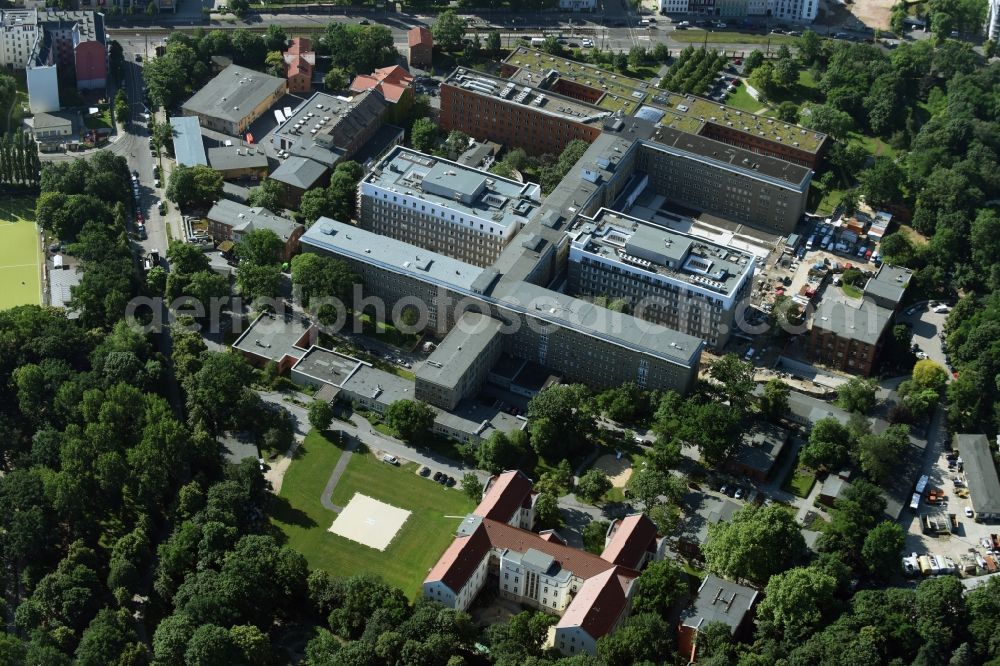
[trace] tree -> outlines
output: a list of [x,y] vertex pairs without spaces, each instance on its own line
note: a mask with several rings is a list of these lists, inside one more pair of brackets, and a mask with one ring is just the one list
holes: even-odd
[[[239,290],[244,299],[251,302],[259,298],[273,299],[279,295],[281,282],[281,271],[278,265],[258,265],[250,263],[242,264],[237,267],[236,278]],[[166,275],[164,274],[164,284]]]
[[167,198],[177,204],[181,209],[200,208],[207,208],[222,196],[222,174],[204,165],[197,165],[190,167],[181,165],[174,168],[170,177],[166,192]]
[[893,471],[898,465],[902,455],[909,445],[909,428],[904,425],[893,425],[880,434],[869,434],[860,438],[859,445],[859,461],[862,471],[873,481],[877,483],[883,483],[887,481]]
[[902,169],[891,159],[884,157],[876,157],[873,166],[861,172],[858,176],[860,184],[859,191],[869,205],[874,206],[880,206],[899,202],[902,198],[902,187],[904,176]]
[[499,54],[502,48],[501,36],[498,30],[491,30],[487,35],[485,48],[487,52],[491,57],[496,58]]
[[283,55],[281,51],[274,50],[268,52],[265,58],[265,72],[270,75],[283,78],[285,76],[286,66]]
[[782,507],[773,505],[768,507],[758,508],[749,505],[737,512],[729,522],[717,523],[709,526],[708,540],[703,549],[707,569],[721,576],[746,580],[757,585],[764,585],[773,575],[785,570],[794,564],[805,551],[805,543],[795,519]]
[[123,124],[127,123],[130,117],[130,110],[128,101],[123,90],[120,89],[116,95],[114,107],[115,109],[115,119],[119,124]]
[[589,436],[593,431],[594,421],[587,409],[588,392],[584,386],[577,384],[551,386],[531,399],[528,406],[528,419],[531,432],[531,445],[538,454],[554,456],[558,452],[560,456],[573,453],[585,446]]
[[676,498],[676,487],[673,481],[674,477],[670,473],[665,473],[649,466],[645,466],[634,473],[628,484],[629,495],[641,503],[647,513],[654,507],[660,504],[662,496],[672,497]]
[[232,627],[229,631],[231,641],[243,658],[242,663],[252,666],[266,666],[272,662],[270,642],[266,634],[255,625],[239,625]]
[[254,265],[276,265],[280,263],[285,247],[282,241],[275,232],[269,229],[254,229],[244,234],[236,246],[236,253],[241,263],[245,262]]
[[878,488],[865,480],[860,479],[853,482],[835,502],[831,514],[831,520],[824,530],[818,544],[820,551],[841,554],[845,563],[861,564],[861,550],[865,537],[882,519],[882,515],[886,505],[884,497]]
[[591,520],[583,527],[582,536],[585,550],[598,555],[602,553],[604,549],[607,532],[610,527],[610,522],[603,520]]
[[341,68],[337,67],[333,67],[324,75],[323,82],[326,90],[331,91],[343,90],[348,86],[348,73]]
[[607,492],[611,489],[612,485],[611,481],[605,472],[596,468],[592,468],[585,473],[577,482],[575,493],[578,497],[590,503],[596,503]]
[[905,542],[905,535],[900,527],[893,522],[883,521],[874,527],[866,536],[863,543],[861,553],[871,575],[884,581],[900,571],[900,559]]
[[790,391],[789,385],[779,379],[775,378],[770,380],[764,385],[762,394],[759,401],[759,406],[762,414],[767,418],[772,421],[780,419],[788,410]]
[[540,529],[555,529],[561,526],[563,521],[558,505],[557,499],[554,495],[547,493],[540,493],[537,498],[535,504],[535,526]]
[[284,195],[284,189],[280,182],[269,178],[265,178],[258,187],[252,188],[247,203],[253,207],[262,207],[274,211],[279,211],[282,207],[281,202]]
[[332,406],[328,401],[315,399],[309,405],[307,409],[309,422],[311,427],[317,430],[322,431],[329,429],[331,423],[334,417],[334,411]]
[[448,136],[445,141],[444,148],[450,159],[456,159],[469,148],[470,141],[470,137],[461,131],[453,130]]
[[477,466],[488,471],[492,474],[498,474],[506,470],[516,468],[518,462],[527,451],[527,435],[525,431],[518,430],[508,433],[497,431],[493,432],[488,439],[480,443],[476,453],[477,457]]
[[764,63],[764,53],[756,49],[755,49],[744,59],[744,74],[748,76],[757,68]]
[[307,253],[294,256],[291,263],[291,273],[293,284],[301,288],[303,301],[307,307],[314,299],[336,298],[345,304],[350,302],[351,292],[357,278],[344,261],[311,253]]
[[859,377],[853,377],[837,389],[837,405],[848,411],[866,414],[875,406],[878,385],[876,380]]
[[754,369],[751,363],[745,362],[733,353],[728,353],[713,364],[709,371],[710,376],[723,385],[723,391],[731,406],[744,414],[748,407],[755,387],[754,376]]
[[799,458],[801,463],[813,469],[822,469],[835,470],[847,463],[850,458],[852,446],[852,438],[849,429],[833,417],[824,417],[814,424],[809,436],[808,442],[800,449]]
[[437,20],[431,28],[432,36],[435,44],[445,51],[453,52],[461,49],[466,27],[466,21],[457,15],[455,11],[449,9],[439,14]]
[[805,639],[836,611],[838,606],[836,598],[837,581],[817,567],[800,567],[776,574],[768,582],[764,592],[764,597],[757,609],[757,636],[777,638],[792,643]]
[[846,138],[848,134],[854,127],[854,121],[848,113],[829,105],[825,104],[806,107],[800,111],[799,123],[806,127],[832,136],[836,138]]
[[912,371],[912,380],[919,388],[924,389],[932,390],[939,393],[944,390],[949,376],[948,371],[938,363],[928,359],[917,360]]
[[683,568],[675,562],[670,560],[660,560],[649,563],[637,580],[637,585],[632,607],[632,614],[645,613],[653,613],[666,617],[670,611],[688,592],[688,578]]
[[202,423],[210,433],[219,433],[227,427],[233,425],[245,404],[241,397],[245,395],[252,378],[252,371],[243,358],[235,353],[207,353],[202,356],[202,365],[184,384],[187,400],[188,410],[193,422]]
[[423,402],[412,400],[404,399],[393,402],[386,410],[385,417],[386,422],[396,433],[401,439],[413,443],[423,443],[430,435],[435,417],[435,412],[430,406]]
[[416,150],[426,153],[430,152],[435,146],[439,133],[439,129],[437,125],[428,118],[418,118],[413,124],[410,138],[411,144]]
[[483,492],[483,485],[475,474],[469,473],[464,474],[461,480],[463,491],[472,501],[477,502],[482,498]]
[[184,653],[184,665],[189,666],[212,666],[225,663],[233,663],[237,661],[239,652],[232,639],[229,632],[221,627],[210,624],[205,624],[194,630],[189,641]]
[[786,123],[798,123],[800,107],[791,101],[783,101],[778,107],[777,114],[779,119]]

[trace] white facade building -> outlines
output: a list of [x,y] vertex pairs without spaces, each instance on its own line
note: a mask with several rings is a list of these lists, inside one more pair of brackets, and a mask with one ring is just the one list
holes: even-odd
[[596,8],[597,4],[596,0],[560,0],[559,6],[561,10],[568,11],[592,11]]
[[989,0],[987,9],[986,28],[986,32],[989,39],[996,40],[1000,31],[1000,0]]
[[32,114],[57,112],[60,108],[57,68],[55,64],[34,65],[29,63],[27,71],[27,85],[29,96],[29,106]]
[[16,9],[14,10],[0,10],[0,66],[15,69],[24,69],[40,34],[38,23],[37,11],[33,10]]
[[660,11],[662,14],[679,13],[688,13],[689,9],[689,4],[688,0],[660,0]]

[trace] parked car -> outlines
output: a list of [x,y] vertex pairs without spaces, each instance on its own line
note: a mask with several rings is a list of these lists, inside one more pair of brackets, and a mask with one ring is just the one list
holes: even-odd
[[965,513],[966,517],[971,518],[973,517],[974,513],[972,507],[966,505],[965,509]]
[[444,484],[448,487],[454,487],[456,484],[456,479],[453,477],[449,476],[446,479],[446,483]]
[[438,481],[444,476],[440,471],[436,471],[433,475],[433,480],[437,482]]
[[399,466],[399,460],[395,456],[388,454],[384,454],[382,457],[382,461],[395,466]]
[[420,476],[425,477],[429,476],[430,474],[430,470],[427,466],[423,466],[418,472]]

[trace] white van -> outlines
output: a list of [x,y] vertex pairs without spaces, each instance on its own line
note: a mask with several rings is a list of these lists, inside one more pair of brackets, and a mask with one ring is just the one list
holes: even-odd
[[816,236],[814,235],[813,235],[808,238],[806,245],[806,250],[811,250],[813,247],[815,243]]
[[533,47],[539,47],[544,45],[546,39],[539,37],[532,37],[529,44]]

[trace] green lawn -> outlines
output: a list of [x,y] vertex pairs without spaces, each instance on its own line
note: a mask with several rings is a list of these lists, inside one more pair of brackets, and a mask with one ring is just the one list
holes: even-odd
[[865,136],[856,132],[851,132],[849,136],[853,140],[860,142],[871,155],[878,156],[882,156],[891,158],[895,158],[896,154],[895,150],[887,143],[878,138]]
[[737,88],[736,92],[729,96],[725,103],[728,106],[744,111],[755,113],[766,106],[751,96],[747,90],[745,85],[741,84]]
[[851,298],[859,299],[863,297],[863,291],[855,286],[847,283],[842,283],[841,288],[845,295]]
[[271,512],[272,523],[286,535],[289,545],[304,555],[312,568],[322,569],[340,577],[366,572],[379,574],[389,583],[400,588],[413,600],[419,595],[424,577],[449,544],[461,519],[475,507],[461,491],[445,488],[414,473],[415,465],[395,467],[382,463],[370,454],[354,454],[333,493],[332,502],[343,507],[358,492],[412,512],[389,546],[381,552],[328,532],[336,515],[321,506],[320,496],[341,453],[337,445],[314,430],[306,438],[286,473],[279,498]]
[[811,491],[816,481],[816,476],[814,472],[798,464],[785,480],[782,489],[792,493],[799,497],[806,498]]
[[[723,31],[721,32],[708,32],[707,44],[761,44],[766,45],[769,41],[771,46],[776,48],[782,44],[796,44],[797,38],[785,35],[764,35]],[[670,38],[678,42],[689,43],[701,43],[706,41],[706,30],[677,30],[670,33]]]
[[85,126],[89,129],[112,129],[112,123],[110,108],[104,108],[97,114],[92,116],[88,115],[85,116],[84,121]]
[[807,208],[813,210],[819,215],[830,215],[841,202],[846,194],[847,190],[834,187],[828,190],[821,184],[814,180],[811,184],[807,205]]
[[3,287],[0,297],[0,310],[24,304],[40,304],[41,300],[40,263],[41,259],[38,232],[34,222],[35,218],[34,212],[35,200],[31,197],[0,197],[0,283]]

